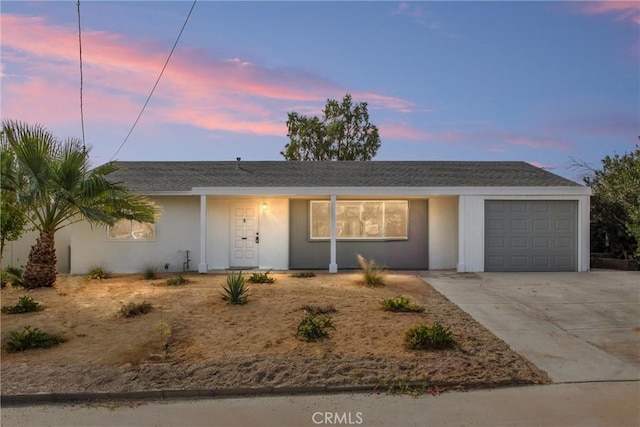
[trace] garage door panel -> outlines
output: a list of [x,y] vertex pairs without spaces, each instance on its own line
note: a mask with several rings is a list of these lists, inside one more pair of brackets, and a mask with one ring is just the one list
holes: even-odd
[[550,211],[550,204],[547,202],[539,202],[541,203],[537,203],[532,206],[532,212],[538,214],[538,213],[547,215]]
[[550,230],[549,221],[548,219],[535,219],[532,221],[533,227],[533,231],[540,232],[547,232]]
[[504,220],[500,219],[496,219],[487,222],[487,227],[489,230],[500,231],[504,230],[505,229]]
[[485,271],[577,271],[577,201],[485,201]]
[[509,226],[510,224],[509,230],[514,232],[525,231],[527,230],[527,221],[523,219],[513,219],[509,221]]
[[572,238],[568,236],[564,237],[556,237],[554,240],[554,244],[556,248],[574,248],[573,242],[574,244],[574,242]]
[[517,201],[505,204],[508,208],[507,210],[512,213],[525,213],[527,210],[527,202],[525,201],[520,202],[518,201]]
[[505,239],[502,237],[491,237],[490,239],[489,237],[487,243],[489,247],[494,248],[504,248],[505,246]]
[[575,206],[571,203],[565,203],[563,204],[555,204],[555,211],[558,213],[570,213],[574,211],[575,210]]
[[535,255],[532,259],[534,268],[535,267],[549,267],[551,264],[549,257],[547,256],[535,257]]
[[546,250],[550,248],[550,244],[549,239],[548,237],[533,237],[531,241],[532,241],[532,248],[539,249],[544,249]]
[[509,258],[510,264],[511,266],[518,267],[526,267],[527,265],[527,257],[525,256],[510,256]]
[[503,267],[507,266],[506,265],[505,258],[502,256],[489,256],[488,259],[492,265]]
[[511,237],[509,241],[510,241],[510,247],[513,248],[526,248],[527,246],[527,241],[526,237],[522,236],[517,236],[519,237]]
[[554,230],[557,232],[571,232],[573,225],[572,221],[568,220],[558,220],[554,221]]
[[557,256],[554,258],[555,264],[555,266],[559,268],[569,268],[573,265],[573,261],[572,257]]

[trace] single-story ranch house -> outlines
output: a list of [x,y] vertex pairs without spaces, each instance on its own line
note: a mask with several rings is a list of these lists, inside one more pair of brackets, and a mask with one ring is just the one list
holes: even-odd
[[[140,224],[133,221],[122,221],[112,227],[102,228],[79,222],[63,230],[56,236],[60,271],[82,274],[99,264],[119,274],[141,272],[146,265],[153,264],[171,271],[192,270],[202,272],[223,269],[312,269],[336,272],[340,269],[357,267],[356,255],[360,254],[386,268],[418,270],[454,269],[460,272],[505,271],[589,271],[589,227],[590,189],[524,162],[438,161],[304,162],[286,161],[238,161],[146,162],[118,162],[119,168],[112,179],[153,200],[161,208],[156,224]],[[19,263],[27,263],[25,251]]]

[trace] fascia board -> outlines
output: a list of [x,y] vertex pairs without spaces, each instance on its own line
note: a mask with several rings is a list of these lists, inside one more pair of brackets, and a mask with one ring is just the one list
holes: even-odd
[[453,196],[466,195],[489,196],[527,195],[564,196],[580,196],[591,195],[591,188],[583,186],[566,186],[544,187],[539,187],[195,187],[188,194],[194,195],[233,196],[265,195],[274,196],[324,196],[334,194],[340,196],[380,195],[389,196]]

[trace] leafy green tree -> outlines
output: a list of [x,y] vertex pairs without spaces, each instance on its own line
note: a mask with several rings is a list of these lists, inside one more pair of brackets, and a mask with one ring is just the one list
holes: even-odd
[[[4,253],[5,245],[7,241],[14,241],[19,239],[25,231],[27,223],[26,211],[22,205],[18,203],[16,193],[0,187],[0,261]],[[15,155],[8,145],[3,142],[0,145],[0,160],[1,164],[0,168],[2,171],[3,175],[15,175]],[[11,179],[15,181],[16,177]]]
[[55,231],[84,219],[93,225],[112,225],[120,219],[131,219],[143,222],[154,222],[156,209],[146,198],[132,193],[120,184],[109,181],[109,175],[118,169],[113,161],[91,169],[88,152],[77,139],[59,140],[41,126],[12,121],[3,121],[2,128],[3,138],[15,154],[15,174],[6,173],[3,168],[1,177],[3,189],[13,192],[19,205],[26,210],[28,219],[39,235],[29,254],[23,275],[26,288],[49,287],[54,284],[56,273]]
[[371,160],[376,154],[381,144],[378,128],[369,122],[369,116],[366,102],[354,104],[350,94],[346,94],[341,102],[329,98],[323,112],[323,118],[303,116],[295,112],[288,113],[287,128],[290,141],[280,153],[287,160],[321,161],[326,160]]
[[592,188],[593,193],[591,203],[592,249],[597,250],[607,250],[619,257],[640,259],[640,248],[638,244],[640,240],[640,147],[636,146],[635,151],[621,155],[605,156],[600,169],[591,168],[593,176],[585,178],[585,183]]

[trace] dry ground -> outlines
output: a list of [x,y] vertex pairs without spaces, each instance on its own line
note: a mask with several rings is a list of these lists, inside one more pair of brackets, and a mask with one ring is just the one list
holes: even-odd
[[[46,306],[45,311],[23,314],[2,314],[2,347],[11,332],[27,325],[64,336],[68,341],[54,348],[11,353],[2,350],[2,394],[44,392],[123,391],[167,389],[209,389],[239,387],[344,385],[379,385],[383,387],[403,381],[418,380],[441,386],[466,388],[550,382],[547,375],[514,351],[418,277],[407,274],[388,274],[386,287],[368,288],[358,283],[358,273],[320,274],[312,278],[295,278],[280,272],[274,284],[250,284],[253,293],[248,304],[241,306],[227,305],[220,297],[221,285],[227,280],[225,275],[188,275],[189,285],[167,286],[163,278],[151,282],[134,275],[89,281],[79,276],[60,276],[55,288],[30,291],[8,288],[2,290],[2,305],[14,304],[20,296],[27,294]],[[417,324],[435,322],[450,326],[457,344],[456,348],[437,351],[410,351],[403,346],[404,331]],[[333,305],[338,311],[331,316],[336,328],[326,340],[310,343],[300,341],[293,335],[304,314],[300,307],[305,304]],[[380,309],[379,300],[405,294],[426,308],[425,313],[391,313]],[[151,313],[128,319],[118,315],[121,304],[132,302],[151,302],[155,308]],[[164,321],[170,328],[169,346],[165,352],[159,326]]]

